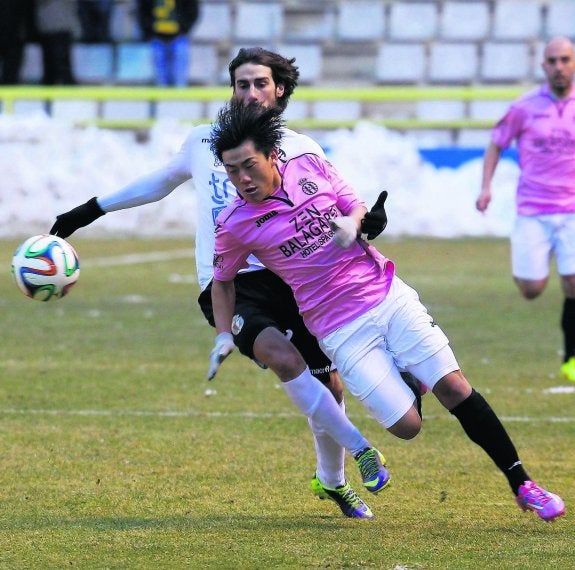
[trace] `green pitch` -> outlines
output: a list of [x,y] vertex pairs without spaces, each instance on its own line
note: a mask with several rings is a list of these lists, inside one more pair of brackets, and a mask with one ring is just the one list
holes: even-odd
[[395,439],[371,420],[357,401],[347,398],[348,412],[373,443],[386,453],[394,485],[376,498],[363,491],[353,461],[347,463],[348,478],[377,515],[374,521],[345,520],[333,503],[316,499],[307,489],[315,467],[312,440],[305,419],[298,414],[271,373],[234,354],[224,364],[214,383],[206,382],[207,358],[214,336],[198,309],[192,240],[88,240],[84,231],[81,238],[70,238],[83,263],[80,281],[67,298],[49,304],[26,299],[12,283],[8,264],[18,240],[0,241],[4,268],[0,273],[0,430],[0,567],[9,569],[86,568],[135,569],[238,568],[538,569],[575,567],[574,479],[575,395],[559,377],[561,338],[558,327],[561,299],[556,276],[543,297],[531,303],[521,300],[509,276],[507,240],[379,240],[377,245],[396,261],[399,275],[419,290],[424,303],[449,336],[464,371],[504,420],[532,477],[566,499],[567,515],[552,525],[518,509],[503,477],[431,395],[425,395],[423,432],[410,443]]

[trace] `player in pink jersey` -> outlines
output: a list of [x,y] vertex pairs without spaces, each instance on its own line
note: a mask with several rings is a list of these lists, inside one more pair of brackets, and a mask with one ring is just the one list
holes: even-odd
[[[333,499],[346,517],[373,518],[372,511],[345,479],[345,447],[355,449],[362,477],[372,493],[386,487],[389,479],[379,455],[346,417],[342,383],[337,372],[303,323],[291,291],[282,280],[252,256],[248,265],[236,278],[235,335],[221,335],[214,351],[214,361],[234,349],[234,340],[241,353],[263,365],[282,372],[284,379],[292,379],[305,371],[305,377],[296,382],[282,382],[289,397],[307,417],[313,435],[317,461],[316,471],[310,482],[311,491],[321,499]],[[65,237],[108,213],[161,200],[186,181],[193,178],[197,201],[196,244],[196,266],[201,293],[198,300],[201,309],[208,322],[213,326],[211,291],[215,217],[235,197],[236,191],[220,162],[216,161],[209,147],[210,124],[194,126],[178,153],[166,165],[135,180],[112,194],[92,198],[88,202],[58,216],[50,232]],[[255,101],[285,109],[298,82],[299,72],[294,60],[258,47],[240,49],[228,67],[233,98],[244,103]],[[308,151],[324,155],[321,147],[307,136],[285,128],[280,151],[283,161]],[[378,200],[372,211],[365,216],[362,227],[370,240],[383,231],[387,219],[382,201]],[[333,437],[335,429],[339,435],[337,439]]]
[[415,291],[396,276],[393,263],[360,238],[361,221],[366,211],[365,205],[327,161],[313,154],[303,154],[283,163],[278,161],[277,149],[281,141],[283,122],[278,110],[257,105],[240,105],[233,101],[220,111],[211,136],[212,151],[222,161],[239,195],[217,218],[212,295],[216,328],[219,334],[230,334],[235,300],[234,277],[252,253],[290,285],[307,327],[318,337],[321,347],[338,368],[349,390],[390,433],[404,439],[415,438],[421,427],[421,419],[413,404],[413,395],[401,379],[399,370],[406,370],[424,383],[459,421],[469,438],[482,447],[506,477],[521,508],[533,510],[544,520],[552,520],[564,514],[565,508],[561,498],[543,489],[530,480],[505,429],[485,399],[473,389],[460,370],[447,338],[428,313]]
[[564,362],[560,369],[564,378],[575,381],[575,93],[572,86],[575,69],[575,51],[572,41],[563,37],[556,37],[549,42],[544,51],[543,69],[548,80],[545,84],[515,101],[493,130],[484,159],[482,188],[476,202],[477,210],[485,212],[491,200],[492,179],[502,151],[516,139],[518,145],[520,173],[516,196],[517,216],[511,237],[512,271],[514,279],[522,295],[527,299],[534,299],[542,293],[548,283],[550,254],[555,256],[564,296],[561,323],[564,340]]

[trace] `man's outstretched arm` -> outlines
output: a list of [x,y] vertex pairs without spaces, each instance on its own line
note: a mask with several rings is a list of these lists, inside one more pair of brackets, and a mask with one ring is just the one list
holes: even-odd
[[210,364],[208,372],[208,380],[212,380],[216,375],[220,365],[233,350],[235,346],[231,332],[231,326],[235,302],[235,286],[233,281],[221,281],[214,279],[212,283],[212,288],[211,293],[214,318],[217,335],[215,340],[215,344],[210,354]]

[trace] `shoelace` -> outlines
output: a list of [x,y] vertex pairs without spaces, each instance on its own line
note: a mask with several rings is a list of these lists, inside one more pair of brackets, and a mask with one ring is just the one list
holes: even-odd
[[354,507],[361,507],[363,503],[359,496],[355,492],[352,488],[348,485],[345,492],[338,492],[343,500],[350,504]]
[[375,449],[370,449],[362,454],[357,460],[359,469],[364,479],[371,480],[379,474],[379,468],[378,463],[376,459],[376,453]]
[[530,497],[533,500],[538,502],[543,505],[547,504],[551,501],[551,497],[543,491],[540,487],[534,485],[529,487],[528,492],[524,496],[527,501]]

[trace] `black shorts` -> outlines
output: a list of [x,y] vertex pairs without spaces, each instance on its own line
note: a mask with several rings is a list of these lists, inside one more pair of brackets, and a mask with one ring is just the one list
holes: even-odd
[[[253,346],[256,338],[263,329],[273,327],[285,333],[289,328],[293,333],[292,342],[302,355],[312,374],[324,382],[328,382],[331,363],[320,348],[316,339],[305,326],[290,288],[276,274],[266,269],[238,274],[235,279],[236,301],[234,314],[243,317],[244,324],[238,334],[234,334],[234,340],[241,353],[253,359]],[[201,310],[211,326],[215,326],[213,315],[210,284],[201,294],[198,299]]]

